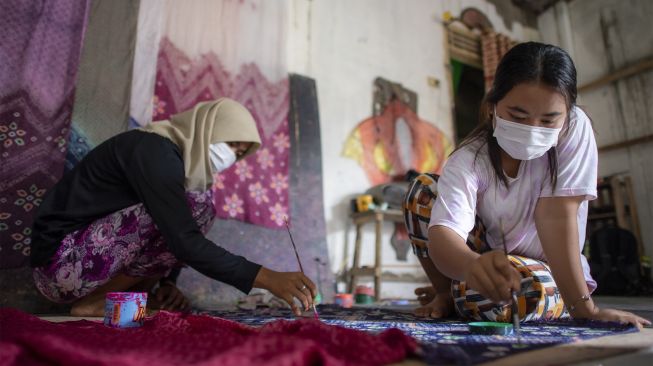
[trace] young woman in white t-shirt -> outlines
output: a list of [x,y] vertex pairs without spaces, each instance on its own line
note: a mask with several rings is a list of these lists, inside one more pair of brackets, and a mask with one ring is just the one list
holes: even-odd
[[[598,154],[590,120],[576,104],[576,71],[569,54],[557,47],[529,41],[513,47],[500,61],[493,84],[483,103],[479,126],[460,145],[449,158],[440,177],[428,174],[421,175],[412,184],[405,203],[406,222],[414,249],[433,286],[415,290],[423,305],[415,311],[418,315],[437,318],[450,315],[454,309],[460,315],[470,319],[505,321],[510,319],[509,302],[512,290],[519,294],[519,315],[522,320],[554,319],[569,316],[590,319],[628,323],[641,327],[650,322],[631,313],[610,309],[598,309],[590,296],[596,285],[590,274],[587,260],[581,253],[585,241],[588,201],[596,198]],[[503,251],[504,236],[508,259]]]

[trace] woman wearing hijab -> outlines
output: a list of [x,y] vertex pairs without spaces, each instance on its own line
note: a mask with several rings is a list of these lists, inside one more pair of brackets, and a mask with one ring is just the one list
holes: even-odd
[[182,264],[186,264],[208,277],[232,285],[247,294],[253,287],[266,289],[289,303],[298,316],[301,310],[293,303],[296,297],[308,310],[317,292],[312,281],[299,272],[276,272],[227,251],[205,237],[214,216],[211,193],[212,176],[257,150],[261,143],[255,121],[247,109],[233,100],[221,99],[216,101],[199,103],[194,108],[143,128],[122,133],[97,146],[50,190],[40,206],[33,228],[31,258],[36,286],[45,297],[57,303],[72,303],[71,314],[75,316],[103,316],[105,293],[116,291],[150,291],[158,282],[159,286],[147,305],[168,310],[185,310],[189,303],[174,284]]

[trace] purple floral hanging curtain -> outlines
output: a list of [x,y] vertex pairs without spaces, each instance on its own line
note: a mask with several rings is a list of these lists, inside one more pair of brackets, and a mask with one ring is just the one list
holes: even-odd
[[0,108],[0,268],[15,268],[27,264],[30,252],[30,236],[33,217],[45,193],[60,177],[63,171],[77,73],[88,8],[88,0],[57,0],[47,1],[25,0],[2,0],[0,7]]

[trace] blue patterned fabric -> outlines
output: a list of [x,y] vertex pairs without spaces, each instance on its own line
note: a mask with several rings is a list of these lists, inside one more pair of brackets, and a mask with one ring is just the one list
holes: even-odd
[[[611,323],[564,320],[522,323],[522,344],[517,344],[517,337],[513,335],[507,336],[479,335],[471,334],[467,323],[451,319],[440,320],[419,318],[410,313],[376,308],[362,308],[346,309],[331,305],[319,305],[320,320],[328,324],[370,332],[378,332],[390,328],[397,328],[412,336],[420,342],[422,359],[428,364],[433,365],[453,364],[468,365],[491,361],[521,352],[534,350],[555,345],[620,333],[637,332],[635,327]],[[200,311],[199,313],[225,318],[253,326],[259,326],[268,322],[280,319],[292,320],[294,318],[288,309],[259,308],[253,311],[245,310],[221,311]]]
[[73,123],[70,132],[68,144],[68,148],[65,159],[64,166],[64,171],[67,172],[73,169],[74,166],[94,147],[83,132],[77,125]]

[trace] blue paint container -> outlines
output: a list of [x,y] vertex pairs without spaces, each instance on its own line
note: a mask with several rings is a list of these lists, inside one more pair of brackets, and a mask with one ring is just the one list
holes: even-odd
[[104,324],[111,327],[124,328],[139,327],[143,324],[143,320],[145,316],[145,312],[147,299],[147,293],[143,292],[111,292],[106,294],[105,311]]

